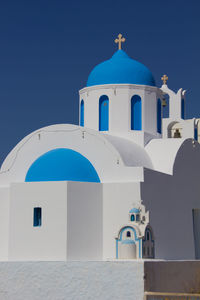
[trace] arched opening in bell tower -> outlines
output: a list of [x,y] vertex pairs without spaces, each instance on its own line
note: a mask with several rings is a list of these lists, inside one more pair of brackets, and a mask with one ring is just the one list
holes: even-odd
[[109,129],[109,99],[107,95],[104,95],[99,98],[99,131],[108,131]]
[[131,130],[142,130],[142,104],[141,97],[137,95],[134,95],[131,99]]

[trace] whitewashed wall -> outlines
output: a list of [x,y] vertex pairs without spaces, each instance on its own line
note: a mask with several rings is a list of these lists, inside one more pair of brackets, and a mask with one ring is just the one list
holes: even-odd
[[0,191],[0,242],[0,260],[7,260],[8,258],[8,252],[9,234],[9,219],[10,199],[10,189],[8,188],[1,188]]
[[[67,182],[33,182],[31,183],[13,183],[11,186],[10,211],[10,225],[9,248],[9,252],[8,256],[9,260],[66,260],[67,246]],[[42,207],[42,227],[33,227],[33,211],[34,207]]]
[[91,299],[100,300],[109,300],[113,299],[120,300],[143,300],[144,290],[144,268],[142,262],[132,262],[129,261],[125,262],[31,262],[0,262],[0,298],[4,300],[20,300],[24,299],[33,300],[39,300],[43,299],[50,300],[87,300]]
[[174,164],[173,175],[169,175],[149,170],[145,170],[144,183],[141,183],[141,195],[146,209],[150,211],[150,222],[153,228],[155,236],[155,244],[156,258],[169,259],[195,259],[194,246],[193,229],[192,208],[200,208],[200,187],[199,183],[200,173],[200,146],[197,142],[193,145],[192,140],[188,140],[183,143],[178,152]]
[[104,184],[103,187],[103,259],[112,259],[116,258],[116,242],[115,238],[117,238],[119,233],[120,229],[128,224],[129,220],[129,211],[133,208],[136,203],[137,206],[141,199],[140,192],[140,183],[123,183],[115,184],[109,183],[111,184]]
[[68,182],[67,209],[67,260],[102,260],[103,236],[103,211],[102,188],[103,184],[95,183]]

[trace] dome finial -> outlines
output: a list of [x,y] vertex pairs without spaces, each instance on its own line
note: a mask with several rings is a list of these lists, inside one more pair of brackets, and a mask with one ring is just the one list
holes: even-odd
[[163,85],[166,85],[168,78],[168,76],[167,75],[163,75],[161,78],[162,82],[163,80]]
[[115,39],[115,43],[118,43],[118,49],[121,50],[121,44],[123,41],[124,43],[126,39],[123,37],[122,38],[122,34],[119,34],[118,37],[118,39]]

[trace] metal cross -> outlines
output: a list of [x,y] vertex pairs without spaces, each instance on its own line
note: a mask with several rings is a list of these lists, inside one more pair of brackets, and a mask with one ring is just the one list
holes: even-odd
[[163,75],[161,78],[161,80],[162,80],[164,85],[167,83],[168,77],[167,75]]
[[122,34],[119,34],[118,37],[118,39],[115,39],[115,43],[118,43],[118,49],[121,50],[121,44],[123,41],[124,43],[126,39],[123,37],[122,38]]

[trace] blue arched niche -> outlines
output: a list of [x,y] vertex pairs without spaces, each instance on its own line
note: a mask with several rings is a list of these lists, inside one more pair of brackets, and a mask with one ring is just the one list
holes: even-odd
[[108,131],[109,129],[109,99],[107,95],[104,95],[100,97],[99,102],[99,131]]
[[184,119],[185,119],[185,101],[182,97],[181,102],[181,118]]
[[161,101],[159,98],[157,101],[157,132],[161,134],[162,130],[162,106]]
[[134,95],[131,99],[131,130],[142,130],[142,104],[141,97],[137,95]]
[[80,126],[84,126],[84,100],[81,100],[80,111]]
[[79,153],[73,150],[64,148],[59,148],[47,152],[38,158],[30,167],[26,175],[25,182],[56,181],[69,181],[92,182],[100,182],[99,177],[95,169],[89,160],[85,157]]

